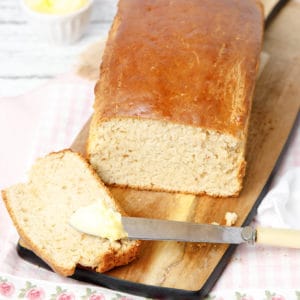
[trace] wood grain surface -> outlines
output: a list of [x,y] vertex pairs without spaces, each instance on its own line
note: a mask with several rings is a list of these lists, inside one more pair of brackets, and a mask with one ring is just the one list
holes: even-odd
[[[248,217],[269,177],[289,134],[299,110],[300,100],[300,87],[299,83],[300,73],[300,52],[300,37],[299,33],[300,23],[300,5],[291,1],[282,11],[266,32],[263,50],[269,54],[269,59],[257,83],[255,93],[250,124],[247,154],[247,171],[243,190],[239,198],[216,198],[205,196],[197,197],[190,195],[163,193],[116,188],[110,188],[113,194],[130,216],[135,216],[209,223],[214,222],[225,224],[224,216],[227,211],[233,211],[238,214],[237,227],[250,221]],[[212,244],[171,242],[143,242],[142,250],[139,258],[130,265],[112,270],[107,274],[114,277],[139,283],[194,291],[201,289],[219,263],[229,246]],[[84,152],[88,129],[87,125],[75,141],[72,148],[78,151]]]

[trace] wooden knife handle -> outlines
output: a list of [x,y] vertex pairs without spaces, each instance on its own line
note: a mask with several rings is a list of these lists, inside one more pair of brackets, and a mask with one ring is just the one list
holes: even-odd
[[294,248],[299,248],[300,250],[300,230],[287,229],[267,228],[257,227],[256,230],[256,243],[259,244],[263,244],[273,246],[285,247]]

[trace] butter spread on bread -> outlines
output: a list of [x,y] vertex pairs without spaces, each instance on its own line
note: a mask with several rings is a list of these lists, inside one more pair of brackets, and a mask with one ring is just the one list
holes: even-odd
[[104,238],[107,238],[112,241],[117,240],[128,237],[128,235],[125,231],[122,224],[121,218],[121,214],[112,208],[107,205],[102,199],[98,199],[90,205],[78,208],[73,214],[70,219],[70,225],[74,228],[84,233],[90,234]]
[[248,126],[254,89],[262,43],[263,27],[263,13],[261,3],[255,0],[224,0],[220,1],[202,0],[156,0],[121,0],[106,45],[100,70],[100,78],[95,87],[94,115],[91,121],[87,152],[92,165],[107,184],[159,191],[181,192],[219,196],[229,196],[238,195],[241,189],[246,166],[245,153]]

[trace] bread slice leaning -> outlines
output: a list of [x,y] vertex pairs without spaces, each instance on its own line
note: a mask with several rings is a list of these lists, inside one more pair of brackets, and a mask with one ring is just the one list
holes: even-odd
[[86,206],[98,199],[105,201],[114,209],[124,215],[124,213],[89,164],[78,154],[69,150],[50,154],[38,160],[30,171],[29,180],[26,184],[18,184],[2,191],[3,200],[21,238],[34,253],[41,258],[55,271],[64,276],[69,276],[74,273],[76,266],[90,268],[98,272],[103,272],[118,266],[127,264],[135,258],[141,242],[124,239],[116,241],[95,237],[81,233],[71,227],[68,222],[70,217],[79,207]]

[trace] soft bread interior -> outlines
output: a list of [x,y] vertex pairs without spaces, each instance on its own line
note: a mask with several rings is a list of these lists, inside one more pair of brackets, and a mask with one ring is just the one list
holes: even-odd
[[145,119],[123,118],[106,120],[96,126],[92,124],[90,133],[89,148],[90,161],[105,183],[135,187],[138,188],[171,191],[180,191],[197,194],[205,193],[218,196],[236,195],[241,188],[241,180],[243,176],[245,164],[244,159],[244,151],[245,145],[242,139],[238,139],[229,134],[220,133],[216,131],[166,122]]
[[102,199],[115,209],[118,209],[107,190],[80,156],[70,151],[57,152],[37,161],[31,171],[29,184],[19,184],[8,189],[3,194],[6,205],[22,239],[28,247],[44,260],[56,271],[65,276],[73,274],[76,266],[80,265],[102,272],[119,265],[126,264],[134,258],[137,252],[138,242],[125,240],[110,242],[109,240],[95,237],[80,233],[69,225],[70,216],[80,207],[88,205],[98,199]]

